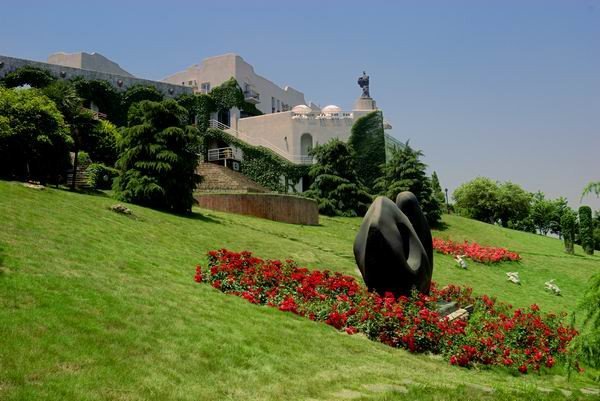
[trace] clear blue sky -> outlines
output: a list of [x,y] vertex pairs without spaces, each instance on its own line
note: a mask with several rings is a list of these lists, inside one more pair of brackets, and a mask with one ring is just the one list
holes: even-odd
[[[281,85],[291,85],[321,105],[333,103],[349,109],[360,92],[355,80],[364,68],[371,77],[371,93],[392,124],[394,136],[424,151],[426,164],[438,172],[442,185],[450,189],[478,175],[516,182],[529,191],[542,190],[553,198],[564,194],[576,208],[582,187],[591,180],[600,180],[600,0],[526,1],[309,1],[123,1],[4,1],[0,8],[0,54],[44,61],[51,52],[97,51],[114,60],[134,75],[156,80],[208,57],[232,51],[242,55],[258,72]],[[590,197],[584,202],[600,209],[600,200]]]

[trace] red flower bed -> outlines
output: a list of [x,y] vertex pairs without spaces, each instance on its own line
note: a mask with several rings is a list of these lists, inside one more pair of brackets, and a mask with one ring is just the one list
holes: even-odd
[[[474,297],[471,289],[451,285],[438,290],[433,284],[429,297],[416,292],[410,297],[394,297],[391,293],[383,296],[370,292],[353,277],[341,274],[298,267],[293,261],[262,260],[247,252],[236,253],[225,250],[209,252],[209,268],[205,271],[198,265],[194,281],[206,282],[223,292],[241,297],[252,303],[270,306],[330,325],[349,334],[362,333],[369,338],[392,346],[405,348],[413,352],[430,352],[444,355],[451,364],[462,366],[477,364],[506,366],[524,373],[531,370],[539,370],[541,366],[552,367],[557,359],[566,353],[567,346],[577,333],[562,324],[562,317],[551,314],[542,314],[535,304],[526,310],[516,309],[486,296]],[[455,301],[460,306],[475,305],[469,321],[443,319],[436,310],[439,301]]]
[[477,262],[486,263],[496,263],[504,261],[519,261],[521,258],[519,254],[509,251],[504,248],[488,247],[482,246],[476,243],[470,243],[466,241],[463,243],[458,243],[448,240],[433,238],[433,247],[436,251],[444,254],[457,255],[463,255]]

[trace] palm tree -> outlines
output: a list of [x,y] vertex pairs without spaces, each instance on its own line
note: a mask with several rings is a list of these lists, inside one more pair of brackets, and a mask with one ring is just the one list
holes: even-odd
[[587,195],[594,193],[596,196],[600,197],[600,181],[596,181],[598,182],[591,182],[587,184],[583,191],[581,196],[581,200]]

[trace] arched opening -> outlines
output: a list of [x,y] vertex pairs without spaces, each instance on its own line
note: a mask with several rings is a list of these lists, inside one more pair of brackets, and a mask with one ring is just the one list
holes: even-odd
[[312,135],[308,133],[303,133],[300,139],[300,152],[301,156],[309,156],[309,152],[312,150],[313,146],[313,140]]

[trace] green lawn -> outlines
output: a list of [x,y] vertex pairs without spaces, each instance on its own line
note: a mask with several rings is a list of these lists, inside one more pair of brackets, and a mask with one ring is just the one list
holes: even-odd
[[[343,334],[328,326],[265,307],[259,307],[192,281],[195,265],[204,262],[206,250],[225,247],[235,250],[250,250],[263,257],[292,258],[309,267],[337,270],[358,275],[352,256],[352,241],[361,219],[321,218],[322,226],[304,227],[197,209],[192,217],[181,217],[132,205],[136,218],[119,215],[107,209],[116,202],[108,197],[77,194],[51,189],[39,191],[0,181],[0,400],[416,400],[459,399],[463,400],[560,399],[593,399],[598,396],[581,393],[579,388],[598,388],[584,375],[574,375],[569,382],[560,367],[542,375],[514,376],[501,369],[471,370],[453,367],[436,356],[416,355],[369,341],[363,337]],[[488,266],[471,263],[467,271],[458,270],[449,256],[436,255],[434,277],[441,285],[449,282],[474,286],[476,293],[487,293],[521,306],[537,302],[544,310],[571,311],[591,275],[600,271],[600,256],[565,255],[560,241],[499,228],[452,216],[445,216],[448,229],[433,234],[458,240],[468,239],[517,251],[524,257],[521,263]],[[543,282],[553,277],[564,292],[560,298],[544,293]],[[505,271],[520,271],[522,287],[506,282]]]

